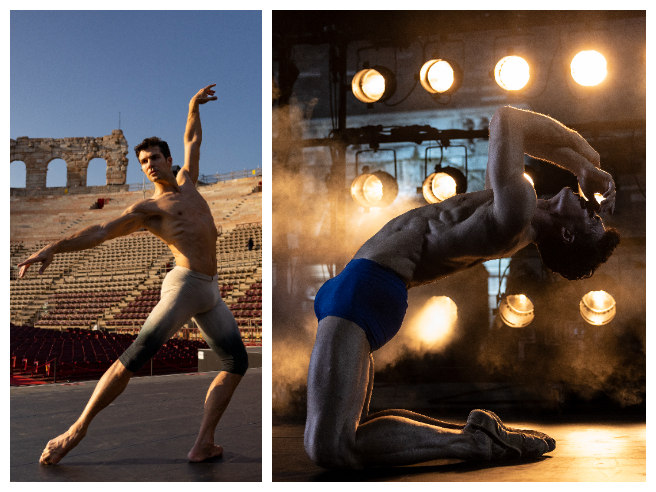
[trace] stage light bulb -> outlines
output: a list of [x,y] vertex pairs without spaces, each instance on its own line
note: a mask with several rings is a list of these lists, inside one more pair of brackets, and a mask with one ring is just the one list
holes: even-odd
[[534,306],[530,298],[523,294],[517,295],[509,295],[504,298],[499,307],[499,314],[504,323],[509,326],[515,328],[522,328],[529,325],[534,318]]
[[385,79],[380,73],[374,70],[370,70],[364,75],[361,87],[366,96],[375,101],[381,98],[385,91]]
[[384,67],[376,67],[361,70],[352,78],[352,91],[356,98],[362,102],[368,103],[372,103],[385,100],[392,96],[395,90],[395,78],[394,74]]
[[447,91],[452,87],[455,80],[455,74],[451,65],[445,60],[437,59],[439,60],[430,60],[423,65],[420,74],[420,81],[423,87],[430,93],[443,93]]
[[367,178],[363,186],[363,193],[365,198],[373,205],[377,203],[382,199],[383,195],[383,185],[380,179],[374,175]]
[[456,195],[456,183],[453,177],[443,173],[437,173],[432,182],[432,190],[434,195],[441,201],[443,201],[451,197]]
[[605,57],[595,50],[580,51],[572,60],[570,65],[572,78],[579,84],[585,86],[593,86],[597,85],[603,81],[607,74],[607,63]]
[[438,203],[456,195],[457,185],[455,179],[448,174],[441,172],[437,172],[430,175],[425,181],[422,187],[424,197],[428,203]]
[[424,307],[416,321],[413,324],[420,340],[426,344],[433,345],[444,341],[452,332],[454,328],[458,317],[457,306],[453,300],[445,296],[432,296]]
[[387,173],[382,171],[377,171],[370,174],[368,173],[357,176],[351,184],[351,195],[355,202],[366,209],[373,207],[385,207],[392,203],[398,194],[398,184],[395,178]]
[[590,324],[598,326],[606,324],[612,320],[616,313],[616,303],[613,297],[605,291],[591,291],[583,296],[580,302],[580,311],[583,318]]
[[499,86],[508,91],[522,89],[528,83],[530,76],[530,71],[528,63],[522,58],[518,56],[507,56],[499,60],[495,68],[495,79]]

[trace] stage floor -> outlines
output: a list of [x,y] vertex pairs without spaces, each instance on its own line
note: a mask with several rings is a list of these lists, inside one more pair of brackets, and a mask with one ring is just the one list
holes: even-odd
[[39,465],[38,460],[47,442],[68,429],[84,408],[97,383],[93,381],[78,383],[17,387],[10,388],[10,481],[17,481],[258,481],[262,481],[262,369],[254,368],[248,370],[217,427],[215,442],[224,448],[224,456],[202,463],[189,463],[186,457],[196,438],[202,417],[204,399],[210,384],[218,372],[196,373],[134,378],[122,394],[95,418],[84,440],[58,464],[53,466]]
[[303,425],[278,425],[273,427],[273,481],[370,481],[415,482],[435,481],[444,482],[493,482],[542,481],[546,482],[613,481],[646,481],[646,424],[642,422],[611,421],[561,422],[538,423],[503,419],[505,423],[513,427],[538,429],[557,439],[557,446],[554,451],[538,459],[489,462],[467,462],[459,460],[438,460],[411,466],[380,468],[373,468],[358,472],[324,470],[310,461],[303,449]]

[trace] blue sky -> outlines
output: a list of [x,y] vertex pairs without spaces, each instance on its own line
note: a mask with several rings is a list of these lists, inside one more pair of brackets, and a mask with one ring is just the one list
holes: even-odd
[[[189,100],[202,87],[215,82],[218,100],[201,106],[203,134],[200,165],[202,175],[262,167],[262,19],[260,11],[12,11],[10,17],[10,138],[15,139],[20,136],[61,138],[109,135],[120,126],[129,145],[127,183],[142,183],[142,173],[132,148],[145,138],[155,135],[169,142],[174,164],[183,165],[183,137]],[[105,162],[95,159],[90,162],[88,185],[105,185]],[[48,176],[48,186],[65,186],[65,166],[62,160],[54,161]],[[11,166],[11,187],[25,187],[24,164],[15,162]]]

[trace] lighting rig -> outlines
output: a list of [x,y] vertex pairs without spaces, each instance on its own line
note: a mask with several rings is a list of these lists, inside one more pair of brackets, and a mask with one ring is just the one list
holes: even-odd
[[[380,144],[413,142],[418,145],[425,141],[439,141],[439,147],[460,147],[460,145],[452,145],[450,140],[488,139],[489,135],[488,129],[474,130],[439,130],[427,125],[417,125],[387,128],[379,125],[333,131],[329,139],[308,139],[303,141],[303,146],[328,146],[338,142],[345,146],[366,144],[374,151],[393,151],[395,158],[395,177],[381,171],[358,175],[358,155],[364,151],[356,152],[356,178],[351,185],[351,194],[355,202],[367,209],[374,206],[381,207],[391,204],[398,194],[398,185],[396,179],[396,153],[391,149],[381,149]],[[427,177],[428,154],[425,155],[425,179],[421,189],[426,186],[431,189],[424,195],[429,203],[436,203],[449,197],[444,194],[446,188],[455,188],[455,193],[465,193],[467,188],[467,176],[454,167],[441,167],[442,157],[434,173]],[[467,151],[465,146],[465,171],[467,171]],[[454,181],[449,185],[449,180]]]
[[[385,102],[395,94],[397,83],[397,74],[386,67],[378,65],[369,68],[369,63],[365,62],[362,70],[358,71],[353,78],[351,84],[353,94],[358,100],[371,106],[375,103]],[[458,90],[463,80],[464,72],[455,60],[435,57],[423,63],[415,77],[420,81],[422,87],[431,95],[451,95]],[[529,62],[522,56],[510,54],[499,59],[490,74],[501,88],[507,91],[516,92],[527,88],[531,79],[531,68]],[[607,76],[607,63],[605,57],[596,50],[583,50],[576,54],[570,62],[570,74],[573,80],[582,86],[589,87],[599,85]]]

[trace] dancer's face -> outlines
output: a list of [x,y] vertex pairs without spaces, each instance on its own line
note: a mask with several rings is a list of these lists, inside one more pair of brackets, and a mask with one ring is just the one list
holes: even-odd
[[158,146],[154,146],[139,152],[139,160],[143,171],[151,182],[156,182],[161,180],[171,174],[171,170],[172,158],[165,159],[162,153]]
[[582,207],[579,195],[573,193],[570,188],[564,187],[558,194],[548,201],[549,203],[548,209],[555,225],[565,227],[571,230],[584,231],[592,234],[601,236],[606,231],[602,220],[599,215],[595,214],[591,217],[586,208]]

